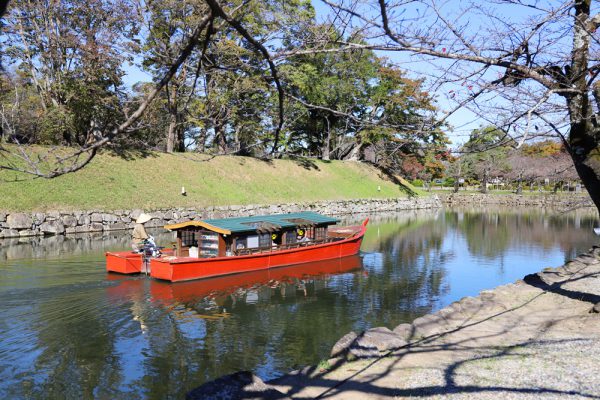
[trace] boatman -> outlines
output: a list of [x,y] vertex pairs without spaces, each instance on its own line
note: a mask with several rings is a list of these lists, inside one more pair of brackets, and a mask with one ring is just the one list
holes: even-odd
[[132,235],[132,247],[135,252],[139,251],[143,248],[144,242],[149,236],[146,231],[144,225],[147,222],[153,218],[148,214],[143,213],[136,219],[136,223],[133,230]]

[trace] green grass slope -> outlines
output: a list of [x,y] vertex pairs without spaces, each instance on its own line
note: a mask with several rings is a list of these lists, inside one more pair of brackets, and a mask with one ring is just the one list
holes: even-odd
[[[405,196],[412,189],[394,182],[372,166],[355,162],[334,161],[328,162],[308,160],[279,160],[265,161],[246,157],[169,154],[155,153],[148,156],[129,159],[107,154],[98,155],[89,165],[80,171],[49,180],[26,178],[16,182],[14,178],[25,178],[13,172],[0,171],[0,211],[100,209],[107,210],[140,208],[149,209],[180,207],[199,207],[211,205],[262,204],[365,198],[392,198]],[[187,196],[181,196],[181,186],[186,188]]]

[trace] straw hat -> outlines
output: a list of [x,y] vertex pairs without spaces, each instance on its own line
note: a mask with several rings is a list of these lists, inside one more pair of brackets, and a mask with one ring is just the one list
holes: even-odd
[[139,215],[140,216],[136,219],[136,223],[141,224],[143,224],[147,222],[153,218],[152,216],[148,214],[143,213]]

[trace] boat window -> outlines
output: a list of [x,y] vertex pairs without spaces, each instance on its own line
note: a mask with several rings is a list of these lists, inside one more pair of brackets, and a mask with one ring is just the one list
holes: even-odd
[[238,237],[236,240],[236,250],[245,249],[247,248],[247,237],[243,236],[245,237]]
[[182,241],[182,246],[185,247],[197,246],[197,240],[196,236],[195,231],[191,230],[181,230],[180,233]]
[[322,240],[326,238],[326,227],[316,227],[314,230],[314,239],[317,240]]
[[284,233],[286,234],[285,243],[288,244],[293,244],[297,242],[296,231],[288,231]]
[[266,233],[264,234],[260,234],[259,237],[259,247],[263,248],[267,248],[271,247],[271,238],[270,234]]
[[247,237],[247,247],[250,248],[255,248],[259,247],[259,237],[256,235],[252,235]]
[[199,243],[199,255],[202,257],[217,257],[219,252],[219,234],[209,231],[202,231],[198,233]]

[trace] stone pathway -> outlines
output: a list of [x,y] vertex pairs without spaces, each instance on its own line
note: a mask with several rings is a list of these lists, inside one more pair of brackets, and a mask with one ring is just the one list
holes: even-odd
[[595,248],[560,268],[550,268],[514,283],[483,292],[477,297],[465,298],[435,313],[417,319],[411,324],[402,324],[394,329],[376,328],[360,334],[348,334],[337,343],[327,364],[294,372],[265,385],[242,386],[228,397],[211,397],[201,391],[188,398],[301,399],[391,399],[417,398],[440,399],[566,399],[600,399],[600,319],[600,314],[589,311],[600,301],[600,248]]

